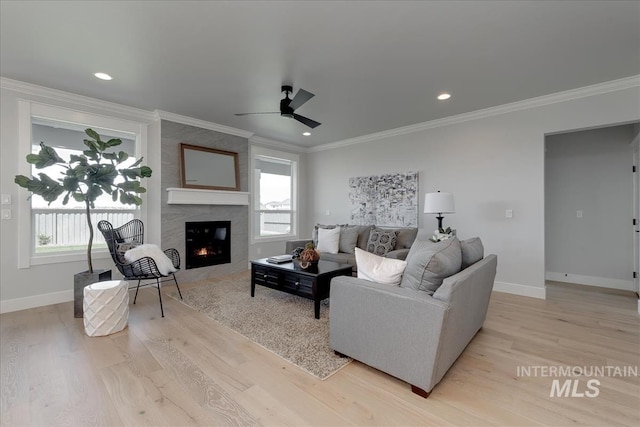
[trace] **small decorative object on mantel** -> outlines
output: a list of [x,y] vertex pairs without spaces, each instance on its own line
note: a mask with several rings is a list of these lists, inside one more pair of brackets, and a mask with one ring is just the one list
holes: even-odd
[[294,250],[292,254],[294,263],[296,267],[303,269],[308,269],[317,266],[318,262],[320,258],[320,253],[315,248],[312,242],[308,242],[304,248],[299,247]]
[[429,239],[433,242],[439,242],[445,240],[446,240],[455,236],[455,230],[453,230],[449,227],[445,228],[447,229],[440,228],[434,231],[434,235]]

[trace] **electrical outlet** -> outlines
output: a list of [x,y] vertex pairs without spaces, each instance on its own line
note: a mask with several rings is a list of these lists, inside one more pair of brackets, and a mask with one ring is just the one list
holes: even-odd
[[330,216],[331,215],[331,211],[327,209],[325,212],[326,217],[327,216]]
[[576,214],[577,218],[582,218],[583,216],[583,211],[581,210],[577,210]]
[[511,209],[507,209],[506,208],[505,213],[506,218],[512,218],[513,216],[513,210]]

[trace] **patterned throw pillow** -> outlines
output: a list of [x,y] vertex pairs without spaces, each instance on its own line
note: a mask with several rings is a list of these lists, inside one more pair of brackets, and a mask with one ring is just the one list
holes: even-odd
[[118,258],[118,261],[123,264],[127,264],[128,263],[124,256],[126,252],[130,249],[132,249],[138,246],[135,242],[123,242],[119,243],[116,243],[116,254]]
[[367,245],[367,251],[376,255],[383,256],[395,249],[397,238],[399,232],[396,230],[387,230],[376,228],[370,231],[370,233]]

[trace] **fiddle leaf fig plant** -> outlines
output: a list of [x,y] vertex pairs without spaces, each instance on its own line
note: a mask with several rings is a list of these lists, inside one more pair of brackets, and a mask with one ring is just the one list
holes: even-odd
[[[16,176],[14,182],[32,193],[40,196],[50,204],[63,196],[62,202],[65,206],[72,199],[85,205],[86,216],[89,235],[87,250],[88,272],[93,273],[91,254],[94,232],[90,214],[98,197],[104,194],[109,194],[114,202],[119,201],[123,204],[141,205],[142,200],[138,195],[147,191],[140,184],[140,179],[150,177],[153,171],[147,166],[140,166],[143,157],[128,167],[121,165],[130,158],[126,152],[113,150],[123,142],[117,137],[104,142],[98,133],[91,129],[86,129],[85,132],[89,139],[84,139],[84,144],[87,148],[80,155],[72,154],[68,161],[61,158],[53,148],[41,141],[39,154],[27,154],[26,161],[37,169],[41,169],[57,164],[62,166],[64,170],[56,180],[44,173],[38,173],[38,177]],[[119,178],[123,178],[120,182],[115,182]]]

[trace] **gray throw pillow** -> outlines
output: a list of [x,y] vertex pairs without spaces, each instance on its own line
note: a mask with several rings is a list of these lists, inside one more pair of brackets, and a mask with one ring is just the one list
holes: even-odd
[[444,279],[459,272],[461,268],[462,259],[460,242],[456,237],[436,243],[423,239],[416,239],[413,244],[406,259],[407,265],[400,286],[402,287],[424,291],[431,295],[440,287]]
[[375,228],[370,232],[367,247],[367,251],[376,255],[383,256],[395,249],[398,234],[398,230],[386,230]]
[[461,248],[462,264],[461,269],[465,269],[471,265],[479,261],[484,258],[484,250],[483,245],[479,237],[475,237],[473,238],[467,239],[460,242]]
[[339,245],[339,252],[343,253],[354,254],[358,239],[359,233],[358,228],[354,227],[345,226],[341,227]]

